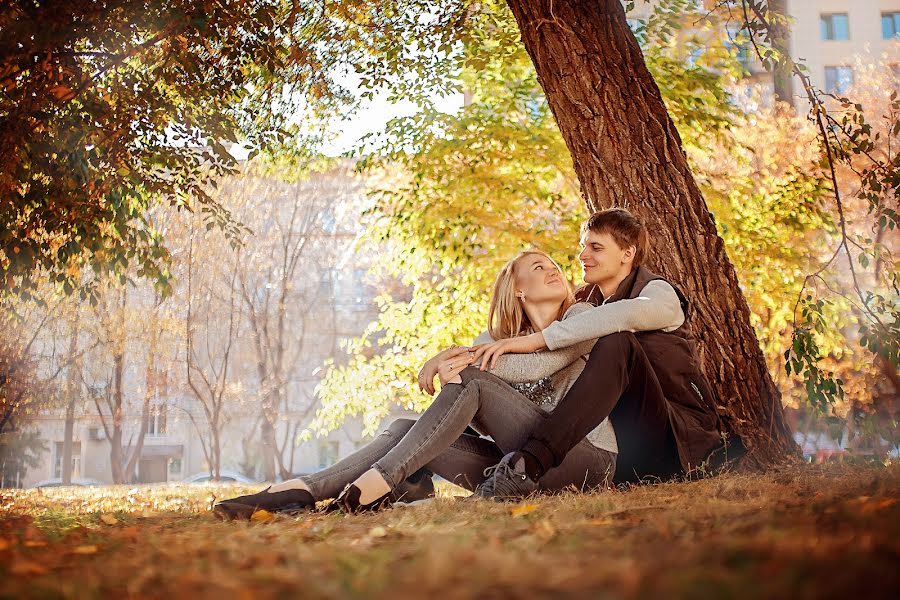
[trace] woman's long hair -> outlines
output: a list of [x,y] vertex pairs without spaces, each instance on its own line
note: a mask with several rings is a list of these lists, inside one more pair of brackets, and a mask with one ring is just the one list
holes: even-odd
[[516,297],[514,268],[518,261],[528,255],[539,255],[548,258],[559,272],[567,292],[566,297],[561,304],[557,319],[561,318],[565,312],[575,301],[571,284],[557,263],[545,252],[535,249],[531,249],[522,252],[512,259],[508,261],[500,271],[495,282],[490,303],[488,326],[489,333],[494,340],[504,339],[532,333],[533,329],[531,322],[524,310],[522,302]]

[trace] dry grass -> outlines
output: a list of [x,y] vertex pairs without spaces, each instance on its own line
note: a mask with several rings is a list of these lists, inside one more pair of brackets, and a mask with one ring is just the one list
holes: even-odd
[[285,597],[332,598],[506,598],[530,597],[651,598],[855,598],[892,597],[900,585],[900,467],[803,466],[761,476],[734,474],[697,482],[641,487],[625,491],[537,498],[516,505],[458,501],[445,492],[432,503],[355,516],[333,513],[277,518],[270,523],[218,522],[208,513],[213,493],[221,497],[248,491],[239,487],[142,487],[0,492],[0,597],[68,598]]

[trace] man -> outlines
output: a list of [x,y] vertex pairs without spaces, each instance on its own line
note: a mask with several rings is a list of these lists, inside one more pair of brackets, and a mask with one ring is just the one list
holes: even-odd
[[[583,226],[581,261],[586,285],[578,291],[577,298],[597,305],[591,311],[554,323],[539,333],[500,341],[479,347],[473,356],[481,358],[482,369],[491,367],[502,354],[551,350],[598,338],[583,372],[540,429],[517,451],[507,454],[476,493],[489,498],[518,498],[534,491],[543,473],[560,464],[570,449],[608,416],[618,438],[619,456],[614,479],[616,483],[689,477],[724,464],[726,436],[717,414],[714,394],[701,370],[695,342],[689,328],[689,302],[675,286],[642,266],[649,247],[649,236],[642,222],[625,209],[613,208],[594,213]],[[727,458],[734,458],[744,450],[736,437]]]

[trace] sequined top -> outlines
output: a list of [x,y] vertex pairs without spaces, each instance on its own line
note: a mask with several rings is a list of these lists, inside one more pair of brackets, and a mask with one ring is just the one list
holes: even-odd
[[549,377],[545,377],[533,382],[511,383],[511,387],[523,395],[535,404],[548,409],[554,407],[556,402],[553,392],[553,386]]

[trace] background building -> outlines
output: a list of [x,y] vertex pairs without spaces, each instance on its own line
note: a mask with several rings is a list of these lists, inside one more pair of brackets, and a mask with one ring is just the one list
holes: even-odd
[[[886,61],[900,78],[900,0],[771,0],[768,4],[774,8],[781,7],[791,22],[787,35],[790,57],[806,65],[812,85],[827,93],[842,95],[849,91],[855,80],[854,66],[858,59]],[[775,92],[773,74],[765,70],[746,39],[739,42],[738,57],[747,69],[746,82],[763,86],[770,98]],[[785,79],[786,91],[799,110],[807,110],[806,96],[798,79],[787,75]],[[628,16],[631,23],[646,18],[657,4],[657,0],[638,0]],[[733,2],[732,19],[726,24],[730,37],[738,39],[741,22],[740,2]],[[694,0],[693,5],[699,15],[717,9],[724,19],[728,17],[715,0]],[[686,32],[695,33],[694,18],[689,16],[684,28]]]
[[[149,312],[160,304],[149,287],[129,286],[124,313],[82,307],[77,342],[85,355],[70,367],[78,380],[69,415],[62,400],[28,419],[22,430],[42,443],[32,447],[35,463],[6,476],[3,485],[27,487],[62,478],[68,422],[71,431],[71,479],[113,483],[111,449],[113,413],[110,400],[117,393],[113,373],[117,343],[123,347],[121,430],[122,455],[137,456],[132,481],[140,483],[173,482],[210,472],[211,438],[209,420],[197,391],[204,392],[203,379],[222,367],[223,348],[229,347],[228,377],[222,379],[221,475],[266,479],[265,453],[260,434],[267,395],[277,386],[279,399],[271,416],[279,467],[275,475],[307,473],[329,466],[367,442],[360,419],[348,418],[342,427],[321,438],[304,439],[299,435],[314,417],[317,406],[316,388],[328,359],[339,363],[348,357],[342,344],[361,335],[378,314],[373,298],[392,284],[384,281],[379,288],[366,278],[370,266],[378,257],[377,249],[356,249],[365,197],[365,180],[354,172],[352,161],[342,161],[324,171],[288,183],[270,175],[252,175],[225,180],[220,186],[220,200],[255,232],[240,251],[216,247],[213,238],[169,224],[177,288],[166,302],[169,308],[151,319]],[[194,387],[186,381],[185,319],[189,276],[184,263],[185,240],[191,237],[195,263],[191,273],[194,341]],[[64,321],[42,333],[40,343],[46,369],[52,370],[65,359],[57,351],[67,337]],[[121,336],[107,343],[104,336],[122,313]],[[160,331],[152,359],[147,346],[152,329]],[[282,290],[286,299],[284,316],[272,308]],[[293,252],[291,273],[286,276],[282,250]],[[285,320],[283,340],[274,340],[279,317]],[[229,305],[227,283],[231,274],[236,301]],[[282,354],[281,373],[274,377],[274,354]],[[413,414],[398,408],[387,420]],[[234,330],[225,329],[229,309],[233,314]],[[268,375],[259,369],[262,360],[268,361]],[[139,435],[146,412],[146,432]],[[220,297],[210,304],[209,295]]]

